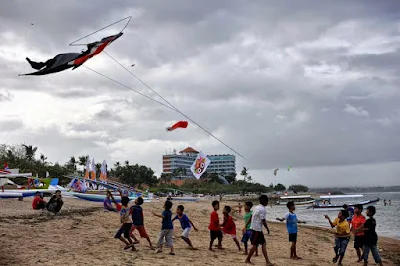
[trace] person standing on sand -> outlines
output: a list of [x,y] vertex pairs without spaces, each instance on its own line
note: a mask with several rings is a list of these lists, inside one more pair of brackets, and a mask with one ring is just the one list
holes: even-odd
[[214,240],[218,238],[218,249],[222,249],[222,239],[223,237],[220,224],[219,223],[219,218],[218,214],[219,206],[219,201],[214,201],[212,202],[212,206],[214,210],[211,214],[210,219],[210,224],[208,228],[210,231],[210,241],[209,250],[211,251],[215,251],[212,247]]
[[144,226],[144,219],[143,210],[141,206],[142,205],[144,201],[142,197],[139,197],[134,200],[135,205],[131,206],[130,211],[132,215],[132,226],[130,232],[130,236],[135,240],[133,241],[138,241],[134,235],[133,234],[134,230],[138,230],[139,234],[141,238],[145,238],[148,242],[151,250],[154,250],[153,246]]
[[259,198],[260,205],[259,205],[254,209],[251,220],[252,239],[251,240],[252,246],[246,259],[244,263],[252,263],[251,258],[256,250],[258,245],[262,245],[262,249],[264,257],[266,261],[266,264],[270,266],[273,265],[269,260],[266,248],[266,243],[264,235],[262,231],[263,225],[267,229],[268,235],[270,232],[268,226],[266,222],[266,212],[265,208],[268,204],[268,195],[261,195]]
[[[243,236],[241,242],[245,243],[244,244],[245,250],[244,254],[247,255],[248,255],[248,240],[251,240],[251,220],[253,212],[251,210],[252,206],[253,208],[253,204],[251,201],[247,201],[246,203],[245,201],[245,206],[244,208],[245,212],[244,217],[243,215],[245,225],[242,230]],[[258,256],[258,247],[255,252],[256,252],[256,255],[254,256]]]
[[289,233],[289,242],[291,242],[290,255],[290,259],[294,259],[296,260],[303,259],[297,256],[296,248],[297,238],[298,228],[297,224],[300,223],[307,223],[304,221],[299,221],[297,218],[296,214],[294,213],[295,209],[295,204],[293,201],[289,201],[286,205],[289,211],[282,219],[278,218],[276,219],[282,222],[286,220],[288,235]]
[[181,237],[189,246],[190,248],[194,250],[195,249],[192,244],[192,243],[189,238],[189,235],[192,227],[196,232],[198,231],[197,229],[187,215],[183,213],[184,211],[184,207],[183,205],[179,205],[177,208],[176,213],[178,214],[171,220],[173,221],[177,219],[180,221],[183,231]]
[[333,263],[336,263],[339,258],[338,266],[342,266],[342,261],[344,257],[347,246],[350,239],[350,226],[347,220],[346,219],[348,218],[349,214],[346,210],[342,210],[338,213],[338,217],[332,223],[328,215],[325,215],[325,217],[329,222],[332,228],[336,227],[335,240],[335,245],[334,249],[335,253],[335,257],[333,259]]
[[354,234],[354,247],[356,251],[358,257],[358,261],[356,262],[360,262],[362,261],[362,257],[361,250],[363,249],[364,243],[364,233],[363,231],[357,232],[357,229],[362,228],[365,222],[366,222],[366,218],[362,215],[363,206],[360,204],[356,205],[355,205],[354,209],[355,213],[351,221],[351,230]]
[[[129,203],[129,198],[125,196],[124,196],[122,197],[121,198],[121,202],[122,206],[120,212],[120,221],[122,225],[121,226],[117,233],[116,232],[115,238],[120,240],[121,241],[127,245],[123,248],[126,250],[130,248],[134,251],[136,250],[136,249],[130,237],[130,230],[132,226],[132,222],[130,218],[128,205]],[[124,235],[124,237],[121,236]]]
[[376,212],[376,208],[373,206],[369,206],[368,205],[366,214],[369,218],[364,224],[362,228],[357,229],[356,232],[361,232],[363,231],[365,233],[364,240],[363,256],[364,262],[364,266],[368,266],[368,260],[369,252],[371,251],[374,258],[375,262],[381,266],[383,266],[383,265],[377,246],[378,237],[375,230],[376,230],[376,220],[372,217],[374,216]]
[[161,215],[157,214],[153,212],[153,215],[162,218],[162,226],[157,244],[157,253],[161,253],[163,247],[164,239],[165,237],[166,246],[171,248],[170,255],[175,255],[174,251],[173,242],[173,231],[172,214],[171,210],[172,206],[172,202],[168,200],[167,200],[164,205],[164,210]]
[[233,239],[237,246],[240,252],[241,250],[241,249],[239,241],[237,240],[236,231],[236,226],[231,215],[230,216],[231,208],[230,206],[225,206],[223,211],[224,217],[223,223],[222,223],[221,227],[222,227],[221,231],[225,234],[230,235]]

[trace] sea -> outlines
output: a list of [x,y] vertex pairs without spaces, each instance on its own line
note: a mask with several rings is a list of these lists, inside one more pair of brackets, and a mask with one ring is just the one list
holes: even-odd
[[[336,199],[334,203],[346,204],[379,198],[379,202],[375,203],[376,211],[375,218],[377,222],[377,227],[376,229],[378,236],[382,236],[394,238],[400,240],[400,192],[385,192],[373,193],[375,192],[361,193],[357,193],[354,194],[360,194],[365,195],[361,198],[355,199]],[[338,211],[336,210],[322,211],[320,210],[316,211],[311,209],[307,209],[301,206],[297,206],[295,211],[299,220],[306,221],[307,224],[322,227],[330,228],[329,222],[323,217],[326,213],[332,220],[337,217]],[[286,206],[276,206],[271,207],[266,207],[267,213],[267,220],[272,220],[276,221],[276,218],[282,218],[287,211]],[[391,206],[384,206],[384,198],[387,202],[391,199]],[[368,206],[369,205],[365,205],[364,209]],[[365,217],[365,209],[363,213]]]

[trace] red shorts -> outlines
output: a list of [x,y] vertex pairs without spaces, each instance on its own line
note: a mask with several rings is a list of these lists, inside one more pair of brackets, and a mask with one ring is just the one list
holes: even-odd
[[139,234],[141,238],[149,238],[149,237],[144,226],[138,226],[132,225],[131,230],[130,229],[132,235],[135,229],[138,230]]

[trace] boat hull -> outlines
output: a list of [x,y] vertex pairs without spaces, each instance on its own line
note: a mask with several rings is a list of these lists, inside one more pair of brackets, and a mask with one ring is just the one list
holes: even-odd
[[8,192],[0,192],[0,198],[6,199],[9,198],[19,198],[23,197],[23,194],[22,193]]
[[[343,209],[343,205],[324,205],[320,206],[310,206],[306,209],[310,209],[318,211],[318,210],[323,211],[338,211]],[[349,207],[353,207],[356,205],[375,205],[381,199],[377,198],[379,199],[365,201],[357,202],[359,203],[348,204]]]
[[[72,192],[68,192],[67,194],[75,197],[79,199],[95,202],[104,202],[106,195],[98,194],[88,194]],[[119,203],[121,202],[121,197],[119,196],[114,196],[115,201]],[[151,198],[148,198],[144,197],[144,202],[151,202]],[[134,200],[138,197],[129,197],[130,201]]]
[[200,198],[198,197],[172,197],[173,202],[174,201],[189,202],[196,202],[200,201]]

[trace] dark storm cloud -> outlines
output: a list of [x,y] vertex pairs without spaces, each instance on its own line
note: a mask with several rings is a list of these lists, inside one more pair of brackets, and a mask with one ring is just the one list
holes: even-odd
[[[145,159],[149,165],[160,165],[159,152],[174,145],[191,145],[210,153],[232,152],[198,129],[191,121],[187,129],[166,133],[165,128],[170,123],[187,118],[146,99],[83,68],[43,77],[17,78],[15,74],[31,71],[23,58],[30,56],[43,60],[58,53],[78,51],[83,47],[68,47],[68,43],[123,17],[133,14],[133,19],[121,38],[110,46],[107,51],[188,116],[243,154],[247,160],[239,162],[255,170],[294,165],[298,167],[335,167],[344,165],[385,163],[400,160],[399,150],[400,118],[398,80],[400,49],[400,3],[396,1],[249,1],[126,1],[46,1],[5,1],[0,11],[0,35],[4,41],[0,45],[1,89],[5,91],[35,91],[44,92],[66,101],[85,99],[89,102],[96,96],[103,98],[93,103],[95,110],[82,105],[83,121],[68,120],[64,129],[56,125],[50,129],[42,129],[35,135],[21,134],[20,138],[27,138],[43,146],[49,155],[61,158],[51,145],[61,145],[66,154],[111,153],[110,158],[124,160],[118,156],[130,156]],[[90,60],[86,65],[139,91],[162,101],[104,54]],[[120,29],[123,23],[106,32],[111,34]],[[96,34],[86,41],[93,41],[104,36]]]

